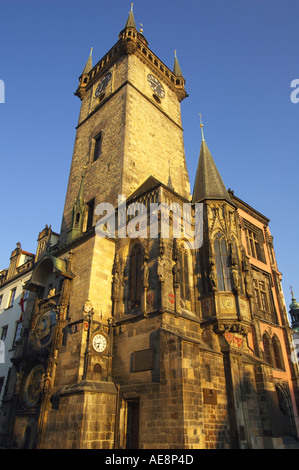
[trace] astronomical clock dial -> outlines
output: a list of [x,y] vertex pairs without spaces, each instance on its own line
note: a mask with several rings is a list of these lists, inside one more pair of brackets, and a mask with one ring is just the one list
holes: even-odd
[[99,353],[101,353],[105,351],[107,347],[108,344],[106,336],[100,333],[97,333],[93,336],[92,341],[92,345],[95,351]]
[[98,97],[103,94],[112,77],[112,73],[110,72],[108,72],[102,79],[98,85],[95,92],[95,97]]
[[56,324],[56,314],[54,311],[50,310],[43,313],[38,317],[33,330],[32,335],[32,341],[34,348],[39,350],[43,349],[48,346],[51,342],[52,338],[53,328]]
[[32,408],[36,406],[40,398],[41,392],[41,385],[45,371],[45,370],[42,364],[36,364],[31,370],[25,379],[25,380],[21,396],[22,403],[25,408]]
[[149,84],[152,89],[156,95],[160,98],[164,98],[165,96],[165,91],[162,85],[156,77],[151,74],[150,73],[147,77],[148,81]]

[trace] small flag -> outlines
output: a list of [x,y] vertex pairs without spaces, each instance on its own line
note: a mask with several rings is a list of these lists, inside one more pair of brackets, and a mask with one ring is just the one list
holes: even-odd
[[19,304],[21,308],[21,313],[20,320],[18,321],[22,322],[23,321],[24,305],[24,291],[23,289],[21,296],[21,298]]

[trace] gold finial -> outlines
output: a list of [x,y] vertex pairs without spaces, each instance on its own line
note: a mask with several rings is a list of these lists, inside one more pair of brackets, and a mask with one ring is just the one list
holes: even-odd
[[131,3],[131,12],[133,12],[133,3]]
[[200,124],[202,136],[202,141],[206,140],[204,139],[203,126],[202,121],[201,114],[199,114],[200,120]]
[[292,285],[291,284],[290,288],[292,296],[293,299],[294,295],[294,294]]
[[143,28],[142,30],[143,25],[144,24],[140,23],[141,28],[139,32],[142,34],[143,32]]

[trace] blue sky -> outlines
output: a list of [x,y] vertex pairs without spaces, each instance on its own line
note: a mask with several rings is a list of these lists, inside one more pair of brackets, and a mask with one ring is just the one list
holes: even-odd
[[[287,307],[290,302],[290,284],[299,300],[298,206],[299,158],[299,105],[291,102],[291,81],[299,78],[299,4],[298,0],[165,0],[135,0],[134,13],[137,26],[141,23],[150,48],[171,69],[176,48],[189,97],[181,103],[187,165],[192,189],[197,165],[201,139],[198,113],[202,114],[206,141],[226,186],[234,190],[236,195],[269,218],[279,270],[283,273],[283,285]],[[48,224],[59,233],[80,105],[80,100],[73,95],[92,46],[94,65],[117,42],[119,33],[124,26],[130,9],[130,0],[85,0],[1,0],[0,57],[0,78],[5,84],[5,103],[0,104],[1,207],[0,256],[0,269],[8,266],[10,254],[18,241],[26,251],[35,252],[37,235]]]

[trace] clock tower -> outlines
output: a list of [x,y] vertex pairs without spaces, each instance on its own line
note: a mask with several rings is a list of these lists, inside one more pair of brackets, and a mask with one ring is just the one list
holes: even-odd
[[[80,77],[75,95],[81,100],[81,105],[59,240],[55,246],[48,246],[44,256],[39,259],[26,288],[32,293],[30,306],[24,322],[24,336],[16,351],[14,365],[18,379],[14,388],[17,406],[13,429],[9,439],[19,441],[25,433],[27,446],[42,448],[110,448],[123,446],[124,433],[122,419],[128,414],[128,430],[138,415],[134,392],[122,407],[123,397],[120,393],[122,379],[118,372],[122,360],[119,354],[124,334],[134,335],[134,322],[138,315],[144,321],[148,307],[158,310],[160,283],[149,293],[149,252],[157,249],[156,240],[152,247],[144,242],[131,245],[131,239],[102,238],[96,235],[97,205],[103,202],[117,206],[119,195],[132,200],[141,192],[147,194],[143,202],[149,201],[149,191],[155,186],[152,201],[161,202],[161,185],[176,194],[185,201],[191,201],[189,180],[186,166],[180,106],[181,101],[186,97],[185,84],[176,55],[173,72],[149,49],[147,39],[136,27],[132,8],[127,21],[115,45],[93,66],[91,53]],[[126,358],[123,371],[127,371],[127,360],[131,361],[134,369],[138,370],[144,353],[146,368],[152,360],[152,349],[148,348],[149,336],[142,338],[136,344],[129,342],[124,348]],[[133,345],[146,352],[140,354],[129,352]],[[145,264],[142,269],[142,293],[139,266],[142,260]],[[135,262],[139,272],[135,272],[130,263]],[[123,315],[129,321],[128,325],[122,325]],[[120,434],[115,428],[120,424],[122,430]],[[129,287],[135,278],[136,287]]]
[[[148,48],[148,42],[142,33],[137,31],[132,10],[124,29],[120,32],[118,42],[93,67],[90,56],[79,81],[79,85],[75,94],[81,99],[81,107],[65,203],[61,235],[61,242],[69,241],[84,231],[89,224],[94,224],[95,220],[88,222],[88,206],[94,208],[101,202],[117,204],[119,194],[128,197],[151,175],[167,185],[170,171],[173,189],[188,199],[190,195],[189,179],[186,166],[181,118],[180,103],[186,96],[185,83],[176,56],[173,72]],[[74,204],[78,195],[83,171],[84,173],[84,202],[86,209],[85,219],[74,212]]]
[[[93,66],[91,53],[79,79],[75,94],[81,101],[81,105],[59,240],[41,240],[31,277],[24,288],[30,292],[26,307],[20,341],[16,341],[10,376],[2,406],[5,428],[0,424],[0,446],[19,447],[58,449],[155,449],[271,448],[281,443],[276,439],[286,433],[297,436],[295,415],[299,386],[297,370],[289,357],[291,335],[287,327],[287,318],[267,218],[226,189],[203,135],[193,193],[191,198],[185,159],[180,103],[186,97],[185,82],[176,55],[172,72],[150,49],[142,31],[137,31],[132,8],[127,21],[114,46]],[[99,208],[101,203],[109,203],[114,215],[103,225]],[[199,231],[201,244],[192,243],[192,236]],[[109,221],[116,221],[118,230],[111,232]],[[99,225],[106,231],[105,238],[99,232]],[[127,201],[119,206],[121,195]],[[279,416],[285,430],[280,429]]]

